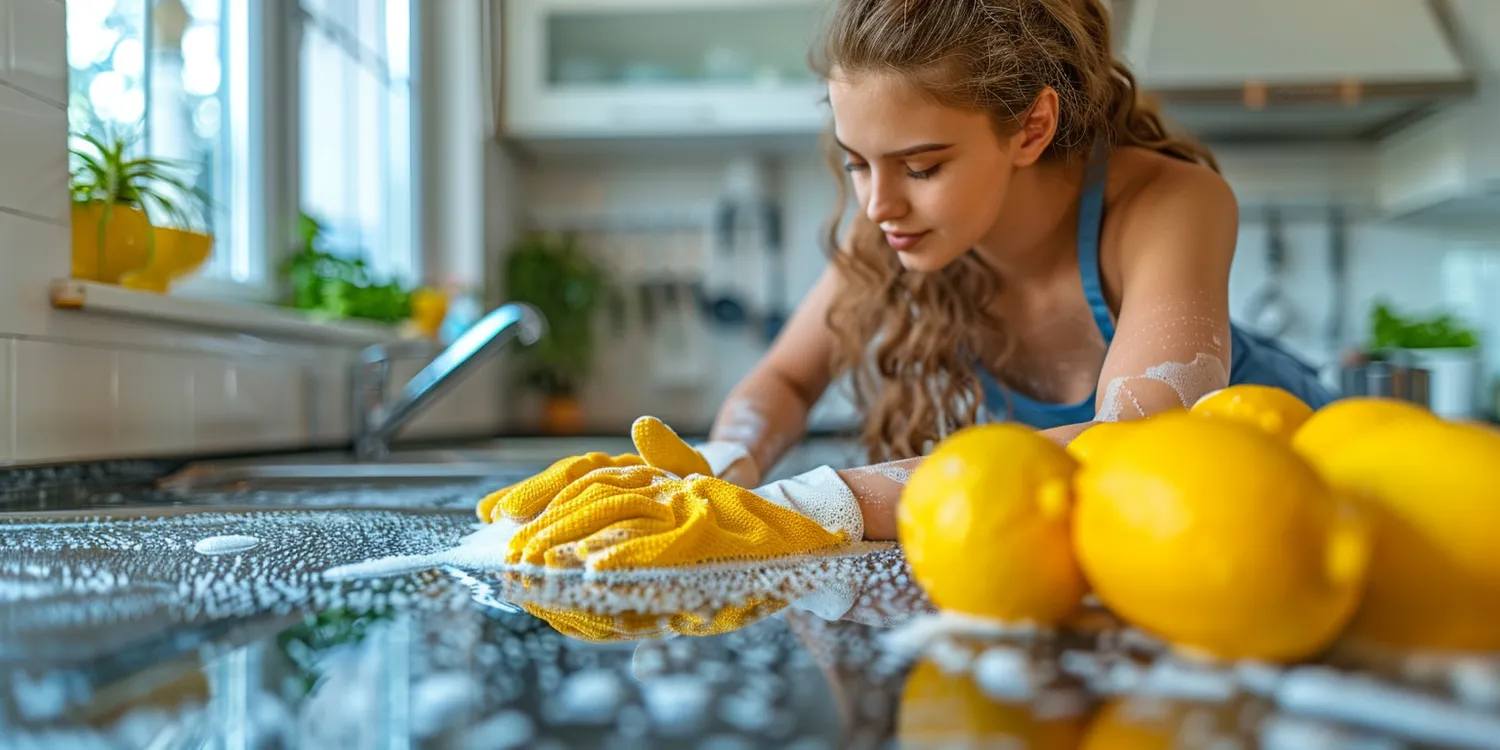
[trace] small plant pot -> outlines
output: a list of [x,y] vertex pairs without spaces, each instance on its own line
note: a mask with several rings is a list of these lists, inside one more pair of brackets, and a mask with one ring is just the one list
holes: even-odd
[[157,227],[153,230],[156,244],[152,259],[145,267],[122,274],[119,282],[122,286],[165,294],[177,280],[198,270],[210,256],[214,242],[213,235],[172,228]]
[[549,434],[558,435],[576,434],[582,430],[584,421],[581,401],[576,396],[564,395],[548,396],[544,405],[542,417],[542,429]]
[[106,216],[106,203],[95,202],[73,204],[71,215],[72,243],[71,271],[73,278],[115,284],[127,273],[145,268],[150,258],[153,229],[144,212],[136,208],[120,205],[111,206]]

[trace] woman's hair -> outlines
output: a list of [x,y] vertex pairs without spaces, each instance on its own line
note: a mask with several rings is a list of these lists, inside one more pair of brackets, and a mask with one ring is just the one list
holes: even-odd
[[[821,50],[814,49],[813,69],[825,78],[873,73],[900,75],[935,103],[991,114],[998,134],[1009,136],[1017,131],[1022,117],[1046,86],[1056,90],[1060,111],[1055,135],[1043,158],[1061,161],[1086,157],[1096,144],[1139,146],[1218,170],[1212,155],[1197,143],[1171,135],[1153,104],[1139,93],[1133,74],[1113,56],[1109,13],[1099,0],[837,0]],[[832,138],[825,137],[824,147],[839,184],[838,202],[827,228],[828,252],[845,285],[826,321],[837,337],[834,370],[851,374],[855,402],[865,416],[862,441],[875,461],[915,457],[952,431],[977,421],[984,396],[974,366],[980,363],[998,372],[1011,350],[1011,342],[990,309],[1001,288],[999,277],[972,250],[938,273],[905,272],[880,230],[858,210],[844,239],[839,238],[848,196],[841,156]]]

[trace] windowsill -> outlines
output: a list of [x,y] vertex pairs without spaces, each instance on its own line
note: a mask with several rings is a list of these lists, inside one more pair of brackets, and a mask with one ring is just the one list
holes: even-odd
[[344,320],[323,320],[312,315],[261,303],[223,301],[158,294],[101,283],[61,277],[52,281],[50,297],[53,308],[86,314],[125,319],[144,320],[200,329],[347,346],[362,346],[399,340],[401,336],[395,328],[371,322]]

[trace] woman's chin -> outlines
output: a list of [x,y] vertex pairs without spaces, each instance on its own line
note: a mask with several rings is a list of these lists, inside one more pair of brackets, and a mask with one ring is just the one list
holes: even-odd
[[899,261],[905,270],[915,272],[932,272],[939,271],[956,260],[962,253],[935,252],[931,249],[920,247],[911,251],[896,251]]

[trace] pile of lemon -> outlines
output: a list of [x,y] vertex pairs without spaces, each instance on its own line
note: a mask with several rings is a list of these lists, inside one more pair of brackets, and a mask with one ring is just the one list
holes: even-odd
[[1315,411],[1284,390],[1239,384],[1208,395],[1190,408],[1139,420],[1092,426],[1063,449],[1039,432],[1014,424],[968,427],[941,442],[913,475],[899,506],[898,530],[912,573],[939,609],[1009,622],[1053,627],[1077,612],[1088,592],[1123,620],[1166,641],[1183,653],[1216,659],[1288,662],[1313,658],[1333,646],[1448,652],[1500,652],[1500,432],[1481,424],[1446,420],[1405,401],[1349,397]]

